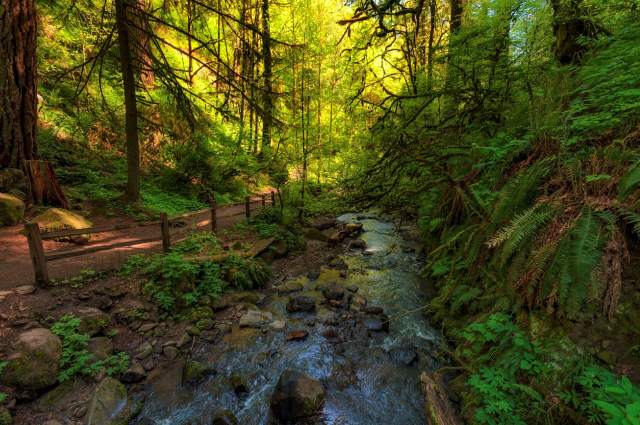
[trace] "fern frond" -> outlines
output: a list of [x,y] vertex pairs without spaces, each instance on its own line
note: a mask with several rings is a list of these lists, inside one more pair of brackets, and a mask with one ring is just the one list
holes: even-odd
[[626,199],[634,189],[636,189],[640,184],[640,161],[638,161],[630,166],[626,174],[622,178],[620,182],[618,187],[619,193],[619,198],[622,200]]
[[640,214],[634,212],[626,209],[619,209],[620,215],[627,224],[631,225],[635,234],[640,238]]

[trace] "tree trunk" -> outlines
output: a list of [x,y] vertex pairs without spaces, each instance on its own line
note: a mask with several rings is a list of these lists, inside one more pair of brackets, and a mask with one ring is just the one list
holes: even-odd
[[262,37],[263,73],[264,82],[263,93],[263,116],[262,149],[262,154],[268,154],[271,144],[271,134],[273,119],[272,75],[271,37],[269,23],[270,19],[269,14],[269,0],[262,0]]
[[597,31],[596,26],[588,18],[582,17],[585,15],[582,10],[582,0],[551,0],[553,11],[553,29],[556,40],[554,48],[554,54],[557,62],[563,65],[575,64],[579,62],[583,54],[586,50],[586,45],[580,43],[580,37],[594,37]]
[[435,51],[434,47],[436,24],[437,4],[437,0],[430,0],[429,8],[430,14],[430,24],[428,44],[428,51],[427,55],[428,65],[428,82],[430,89],[433,85],[433,77],[434,61]]
[[128,177],[126,193],[127,200],[131,202],[137,202],[140,197],[140,152],[137,127],[138,115],[136,97],[136,93],[135,72],[133,66],[131,43],[129,27],[127,20],[127,0],[116,0],[116,20],[119,40],[120,62],[123,81],[125,104],[125,126],[127,155]]
[[68,202],[59,184],[51,164],[47,161],[31,160],[25,160],[24,165],[25,173],[28,178],[30,185],[31,194],[34,204],[58,206],[66,209],[70,208]]
[[37,155],[36,141],[37,123],[37,89],[36,85],[37,69],[36,50],[37,24],[34,0],[0,0],[0,168],[11,168],[24,169],[23,161],[35,159]]

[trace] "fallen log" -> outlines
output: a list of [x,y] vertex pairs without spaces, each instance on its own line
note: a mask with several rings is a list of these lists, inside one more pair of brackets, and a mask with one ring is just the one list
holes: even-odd
[[424,372],[420,376],[422,390],[425,400],[425,408],[427,415],[427,425],[460,425],[461,423],[456,414],[450,402],[442,381],[441,375],[437,373],[431,374]]

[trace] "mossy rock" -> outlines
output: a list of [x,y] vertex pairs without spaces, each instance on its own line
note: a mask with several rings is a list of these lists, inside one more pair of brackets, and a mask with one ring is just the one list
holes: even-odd
[[94,336],[105,332],[109,327],[111,320],[110,316],[106,313],[94,307],[73,307],[68,313],[80,319],[80,325],[77,331],[82,334],[86,334],[90,336]]
[[0,226],[10,226],[18,224],[24,219],[25,205],[23,201],[17,197],[13,195],[5,193],[0,193]]
[[59,370],[59,363],[62,352],[62,345],[59,338],[46,328],[36,328],[24,332],[18,336],[14,352],[8,356],[6,365],[0,377],[0,382],[8,386],[29,390],[37,390],[46,388],[56,383]]
[[[80,215],[64,209],[58,208],[51,208],[31,220],[32,223],[37,223],[42,231],[50,231],[72,229],[84,229],[93,227],[93,223]],[[81,244],[88,242],[90,238],[89,235],[79,235],[71,237],[59,239]]]
[[134,417],[139,410],[139,406],[130,399],[125,386],[114,378],[107,377],[100,382],[95,391],[88,409],[86,419],[86,425],[124,425],[129,423],[130,419]]
[[214,372],[213,368],[203,363],[196,361],[190,360],[185,363],[183,370],[183,375],[182,380],[183,384],[189,384],[198,382],[202,380],[206,377]]

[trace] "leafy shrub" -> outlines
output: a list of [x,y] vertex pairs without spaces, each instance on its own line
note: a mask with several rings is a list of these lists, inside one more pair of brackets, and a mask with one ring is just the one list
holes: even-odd
[[262,287],[268,282],[271,277],[271,272],[268,266],[259,260],[251,259],[245,259],[235,255],[231,255],[222,263],[222,272],[227,282],[232,286],[236,288],[247,289],[253,289]]
[[58,321],[52,325],[51,331],[62,339],[62,355],[60,361],[60,372],[58,378],[60,382],[64,382],[77,375],[94,376],[100,371],[104,369],[108,377],[122,373],[127,370],[129,363],[129,356],[125,353],[118,353],[103,360],[96,360],[92,354],[87,349],[90,336],[78,332],[81,323],[80,319],[72,315],[65,315]]

